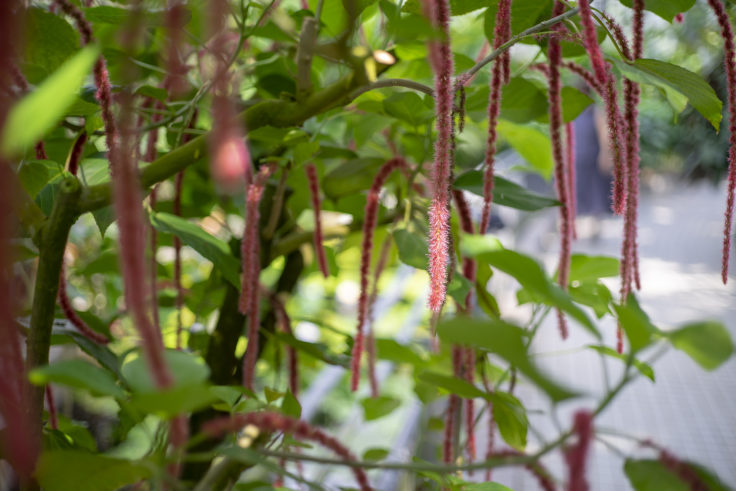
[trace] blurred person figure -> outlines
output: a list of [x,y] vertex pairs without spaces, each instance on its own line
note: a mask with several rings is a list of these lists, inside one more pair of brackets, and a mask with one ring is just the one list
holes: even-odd
[[605,116],[595,105],[591,105],[582,112],[574,122],[575,142],[575,153],[577,230],[579,238],[598,238],[601,230],[601,220],[611,214],[612,198],[611,193],[613,177],[613,159],[608,142],[608,137]]

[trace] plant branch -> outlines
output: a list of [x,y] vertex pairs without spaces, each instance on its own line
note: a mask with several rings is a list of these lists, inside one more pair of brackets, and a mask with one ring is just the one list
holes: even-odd
[[[40,253],[33,298],[30,325],[27,341],[27,351],[26,364],[28,370],[48,364],[51,333],[53,323],[63,257],[69,232],[78,215],[74,206],[81,192],[81,187],[76,178],[69,177],[58,184],[58,191],[51,214],[48,221],[40,233],[39,247]],[[39,432],[42,426],[44,387],[34,387],[32,391],[31,404],[27,409],[30,413],[30,419]]]
[[459,76],[458,79],[467,80],[471,78],[483,67],[495,59],[514,45],[518,43],[527,37],[536,34],[549,28],[577,14],[579,10],[577,7],[569,10],[558,16],[549,19],[527,29],[512,37],[505,43],[485,57],[474,66]]
[[354,99],[366,92],[379,88],[396,87],[406,87],[429,95],[434,97],[434,92],[432,88],[421,83],[406,79],[379,79],[367,85],[358,88],[350,94],[350,98]]

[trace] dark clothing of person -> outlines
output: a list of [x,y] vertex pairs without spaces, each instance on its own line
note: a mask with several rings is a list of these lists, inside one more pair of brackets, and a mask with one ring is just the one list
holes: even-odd
[[575,142],[576,202],[577,216],[590,215],[597,216],[610,213],[611,207],[611,196],[612,176],[601,171],[598,164],[598,160],[600,149],[600,144],[596,128],[594,107],[591,105],[582,112],[574,122]]

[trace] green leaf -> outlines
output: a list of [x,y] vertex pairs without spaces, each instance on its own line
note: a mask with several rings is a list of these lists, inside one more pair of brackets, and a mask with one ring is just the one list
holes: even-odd
[[362,456],[362,460],[367,461],[377,461],[385,459],[389,454],[389,450],[384,448],[370,448],[364,452]]
[[451,319],[445,319],[440,322],[437,328],[438,335],[443,342],[460,344],[473,347],[497,354],[516,367],[526,376],[542,389],[555,401],[560,401],[577,395],[549,379],[534,366],[529,359],[526,351],[525,340],[527,333],[519,327],[503,321],[494,319],[480,319],[464,317],[456,317]]
[[624,465],[624,471],[631,485],[635,491],[659,491],[663,490],[672,491],[687,491],[691,488],[675,474],[670,471],[663,463],[658,460],[639,460],[627,459]]
[[547,114],[548,101],[545,91],[541,89],[534,83],[522,77],[514,77],[510,79],[508,84],[503,87],[503,96],[501,102],[501,117],[508,121],[520,124],[530,122]]
[[[517,34],[526,29],[535,25],[540,21],[542,17],[550,18],[553,4],[553,0],[514,0],[512,5],[511,24],[511,28],[512,34]],[[487,4],[489,6],[484,15],[484,32],[491,45],[493,45],[494,32],[499,0],[490,0]]]
[[[175,380],[174,386],[185,386],[203,383],[209,378],[209,368],[202,359],[193,354],[175,350],[165,350],[164,355],[168,368]],[[127,357],[121,369],[122,374],[132,389],[138,392],[150,392],[155,391],[156,387],[151,377],[148,363],[139,351]]]
[[206,232],[200,227],[182,218],[166,213],[152,213],[150,217],[152,225],[159,231],[176,235],[186,245],[192,248],[212,263],[234,287],[240,289],[240,262],[231,253],[228,244]]
[[41,386],[49,383],[53,383],[90,391],[94,395],[102,396],[125,397],[125,392],[116,383],[112,375],[107,371],[80,359],[71,359],[36,368],[30,372],[29,379],[33,384]]
[[72,489],[79,491],[115,491],[125,486],[151,477],[152,471],[150,466],[139,463],[76,450],[44,452],[41,456],[35,474],[42,488],[48,491],[66,491]]
[[659,329],[653,325],[646,314],[640,307],[634,295],[630,294],[624,305],[614,305],[619,321],[630,343],[632,351],[635,353],[648,346],[654,341],[653,336],[660,333]]
[[30,83],[37,84],[60,67],[66,60],[79,50],[80,44],[80,37],[76,30],[61,17],[50,12],[37,8],[31,8],[26,11],[25,46],[25,56],[23,60],[24,73]]
[[578,285],[570,286],[568,290],[570,296],[574,302],[591,307],[599,319],[612,312],[611,307],[613,300],[613,296],[609,289],[604,284],[599,281],[593,281],[587,280]]
[[451,280],[447,286],[447,295],[449,296],[459,304],[464,305],[467,295],[473,286],[470,281],[466,278],[458,271],[456,271]]
[[428,262],[428,250],[426,238],[415,231],[411,232],[404,228],[398,228],[393,233],[393,237],[398,249],[399,259],[404,263],[415,268],[426,271]]
[[[695,4],[695,0],[647,0],[644,3],[644,9],[652,12],[669,22],[672,22],[674,17],[679,13],[687,12]],[[633,0],[620,0],[621,3],[626,6],[631,8],[633,5]]]
[[673,331],[666,332],[665,335],[673,347],[686,353],[703,368],[710,371],[714,370],[730,358],[734,350],[733,342],[730,333],[723,324],[713,321],[705,321],[690,324]]
[[134,393],[131,398],[130,404],[144,413],[158,414],[170,418],[180,414],[199,410],[208,406],[218,399],[216,395],[212,393],[209,385],[198,383],[181,383],[181,379],[177,385],[168,389],[155,391]]
[[472,235],[463,235],[460,247],[462,253],[467,256],[473,256],[485,261],[493,267],[508,274],[513,277],[538,300],[548,305],[554,306],[559,308],[569,315],[596,337],[600,339],[600,334],[586,313],[572,302],[568,294],[549,279],[540,265],[533,259],[517,252],[503,249],[495,250],[490,250],[480,253],[478,243],[483,244],[486,240],[482,236]]
[[266,336],[271,336],[275,338],[280,342],[285,344],[313,357],[332,365],[336,365],[346,367],[350,366],[348,357],[340,354],[333,353],[326,345],[318,343],[312,343],[300,340],[291,335],[285,333],[277,332],[270,333],[266,332]]
[[0,153],[7,157],[22,153],[25,149],[29,148],[44,137],[60,120],[69,106],[73,103],[82,84],[89,72],[99,53],[99,48],[95,45],[88,45],[67,61],[32,92],[11,108],[5,123],[0,140]]
[[549,178],[553,172],[554,165],[551,153],[551,146],[549,137],[540,131],[531,127],[519,125],[506,120],[499,120],[497,128],[499,135],[507,141],[532,167],[536,171],[545,178]]
[[590,280],[596,280],[600,278],[611,277],[616,277],[619,272],[619,259],[607,256],[593,256],[582,254],[572,254],[571,259],[569,278],[570,283],[578,281],[579,282]]
[[91,340],[77,331],[67,329],[61,330],[54,329],[53,334],[67,337],[75,343],[86,353],[92,357],[103,367],[111,372],[116,377],[120,379],[122,375],[120,371],[120,362],[116,355],[112,352],[108,346],[99,344]]
[[409,345],[403,345],[392,339],[379,338],[375,340],[376,344],[377,359],[388,360],[397,363],[407,363],[417,367],[425,366],[426,360],[420,355]]
[[[628,356],[619,352],[608,346],[600,345],[590,345],[587,347],[612,358],[616,358],[626,363]],[[640,373],[648,378],[653,382],[655,381],[655,376],[654,371],[651,366],[634,358],[632,364]]]
[[348,160],[325,175],[322,181],[322,188],[325,195],[332,199],[348,196],[370,188],[376,172],[380,166],[384,163],[384,159],[368,158]]
[[391,413],[401,405],[401,401],[395,398],[387,396],[380,396],[376,397],[371,397],[363,399],[361,403],[364,413],[364,419],[367,421],[375,420],[383,417]]
[[281,408],[283,413],[296,419],[299,419],[301,416],[302,408],[299,402],[295,396],[290,392],[292,391],[287,391],[283,398]]
[[[534,193],[519,185],[500,176],[494,176],[494,185],[493,202],[499,205],[507,206],[513,208],[528,211],[535,211],[547,207],[559,206],[560,202],[555,199]],[[457,177],[453,185],[457,189],[468,191],[479,196],[483,196],[483,172],[478,170],[471,170]]]
[[413,92],[405,91],[407,92],[399,92],[395,93],[383,100],[383,107],[385,112],[391,116],[406,122],[415,127],[419,126],[433,117],[433,113],[431,109],[426,106],[420,96]]
[[440,388],[450,393],[457,395],[462,398],[467,399],[481,398],[486,399],[490,398],[489,394],[479,389],[473,384],[463,379],[451,375],[447,375],[429,371],[423,371],[418,374],[418,380]]
[[527,439],[528,421],[525,409],[518,399],[509,393],[496,391],[491,394],[492,408],[494,419],[501,435],[506,442],[514,448],[522,452],[525,448]]
[[636,82],[649,84],[666,89],[673,89],[688,98],[689,103],[710,122],[718,132],[722,116],[722,103],[713,89],[702,77],[686,69],[676,65],[653,59],[639,59],[632,63],[626,63],[614,60],[616,67],[628,78]]
[[55,178],[59,176],[63,173],[63,168],[58,163],[48,160],[32,160],[22,162],[18,170],[18,177],[24,189],[30,197],[35,199],[42,189]]

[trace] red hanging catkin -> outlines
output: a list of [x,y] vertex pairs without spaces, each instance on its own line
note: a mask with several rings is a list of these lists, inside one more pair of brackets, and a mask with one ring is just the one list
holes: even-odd
[[323,243],[323,238],[321,220],[321,208],[319,184],[316,167],[311,163],[305,166],[306,175],[308,179],[315,222],[314,228],[313,241],[315,252],[321,272],[325,278],[329,277],[329,270]]
[[230,100],[230,82],[227,46],[227,17],[229,9],[226,0],[209,0],[210,31],[213,36],[211,51],[216,60],[216,65],[213,81],[213,94],[212,111],[213,125],[210,144],[211,150],[211,169],[213,177],[219,187],[227,191],[235,191],[239,181],[245,176],[245,185],[248,189],[251,167],[250,156],[243,137],[244,131],[234,110],[234,105]]
[[577,437],[577,443],[566,450],[564,454],[568,469],[568,491],[587,491],[589,486],[585,476],[585,470],[587,457],[592,439],[593,429],[593,415],[588,411],[578,411],[574,417],[573,430]]
[[728,15],[724,6],[720,0],[708,0],[708,3],[716,15],[724,43],[724,63],[727,80],[728,93],[730,145],[729,152],[728,184],[724,226],[724,233],[722,255],[722,280],[725,285],[728,280],[729,265],[734,205],[736,198],[736,59],[735,61],[736,51],[734,47],[733,32]]
[[[487,230],[490,220],[491,208],[493,196],[494,176],[497,135],[497,128],[503,83],[505,76],[506,57],[507,53],[493,61],[488,110],[489,129],[486,146],[483,191],[484,199],[479,231],[484,234]],[[507,36],[510,36],[511,0],[500,0],[498,7],[494,32],[494,49],[497,49],[507,41]]]
[[52,430],[58,430],[58,420],[56,407],[52,390],[51,386],[47,384],[45,388],[45,395],[46,403],[49,415],[49,425]]
[[441,39],[430,41],[428,45],[431,65],[434,73],[434,90],[435,96],[437,139],[435,145],[434,167],[432,172],[433,196],[429,211],[429,235],[428,239],[430,290],[428,305],[431,311],[437,315],[441,310],[446,298],[447,267],[449,262],[449,232],[450,228],[449,197],[450,178],[452,162],[451,150],[452,140],[453,85],[452,80],[454,62],[450,44],[450,6],[448,0],[422,0],[422,10],[433,26],[441,32]]
[[[568,184],[565,158],[563,152],[562,131],[561,85],[559,69],[561,58],[561,46],[558,36],[553,36],[549,39],[548,50],[549,109],[550,131],[550,138],[552,145],[552,154],[555,165],[554,173],[558,199],[560,203],[561,242],[558,269],[558,282],[563,289],[567,289],[570,260],[571,235]],[[557,314],[559,327],[562,338],[566,339],[568,335],[567,323],[562,312],[558,307]],[[554,7],[553,16],[560,15],[564,9],[564,4],[557,0]]]
[[[476,459],[476,450],[474,430],[474,400],[471,398],[465,400],[466,440],[466,448],[470,462]],[[453,190],[453,197],[455,201],[461,229],[464,233],[469,234],[475,233],[474,225],[471,218],[470,209],[462,191],[458,190]],[[474,381],[475,367],[475,351],[471,348],[465,348],[463,353],[464,369],[465,378],[471,385]],[[474,286],[476,277],[476,265],[475,261],[469,258],[462,258],[463,276]],[[473,287],[466,296],[464,304],[462,308],[466,314],[471,314],[472,296]]]
[[387,265],[393,239],[391,235],[387,235],[381,247],[378,260],[373,277],[373,282],[370,295],[368,299],[368,312],[366,316],[368,328],[366,349],[368,360],[368,376],[371,393],[371,397],[378,397],[379,393],[379,389],[376,374],[376,345],[374,333],[374,308],[378,293],[378,283],[381,274]]
[[[539,487],[545,491],[555,491],[556,487],[553,478],[547,469],[542,465],[541,461],[529,462],[524,466],[537,480]],[[487,458],[503,457],[520,456],[525,455],[515,450],[510,449],[496,452],[489,456]]]
[[[298,352],[293,346],[287,346],[288,362],[289,386],[291,393],[298,398],[299,392]],[[272,295],[271,298],[273,303],[275,315],[280,326],[283,332],[293,337],[294,335],[291,325],[291,321],[283,303],[276,295]]]
[[576,181],[575,142],[575,136],[574,123],[571,121],[565,124],[565,139],[567,176],[568,202],[568,208],[569,212],[572,238],[577,239],[576,217],[577,213],[577,201],[576,193],[577,185]]
[[395,170],[406,165],[404,159],[397,157],[389,160],[379,169],[368,192],[364,214],[362,243],[361,248],[360,281],[360,294],[357,307],[358,315],[356,332],[354,340],[351,363],[351,390],[356,392],[360,379],[360,364],[364,347],[364,332],[368,311],[369,287],[368,282],[371,254],[373,247],[373,236],[376,226],[380,192],[390,174]]
[[[295,438],[315,442],[331,450],[339,457],[347,462],[357,462],[357,458],[341,443],[321,430],[310,425],[304,421],[292,418],[279,413],[267,412],[238,414],[210,421],[204,424],[202,428],[203,433],[212,437],[218,437],[225,433],[235,432],[249,425],[257,427],[262,432],[281,432],[290,434]],[[362,467],[350,467],[362,491],[372,490],[367,477]]]
[[621,125],[622,117],[618,106],[615,80],[604,60],[597,42],[597,36],[590,7],[589,0],[580,0],[578,4],[580,17],[583,28],[583,42],[592,64],[594,74],[599,85],[604,89],[603,94],[606,109],[609,138],[614,164],[613,203],[613,211],[617,214],[623,214],[625,205],[626,171],[620,141],[622,137],[622,130]]
[[248,243],[249,270],[244,272],[243,285],[251,283],[248,294],[246,311],[248,316],[248,342],[243,361],[243,386],[252,390],[255,372],[255,367],[258,355],[258,332],[260,327],[258,278],[260,274],[260,248],[258,231],[259,227],[259,206],[267,180],[277,168],[276,164],[266,164],[261,167],[248,189],[246,208],[246,223],[243,240],[245,243],[247,235]]
[[[453,462],[454,457],[453,446],[454,437],[456,428],[459,424],[459,408],[461,401],[459,397],[453,393],[449,397],[444,427],[443,446],[443,462],[448,464]],[[452,356],[453,372],[456,377],[461,377],[462,373],[463,357],[463,349],[457,345],[453,345],[452,350]]]
[[105,344],[109,343],[108,338],[102,334],[95,331],[84,322],[74,309],[66,292],[65,267],[62,261],[59,281],[58,298],[59,304],[64,315],[77,330],[86,337],[96,343],[101,344]]

